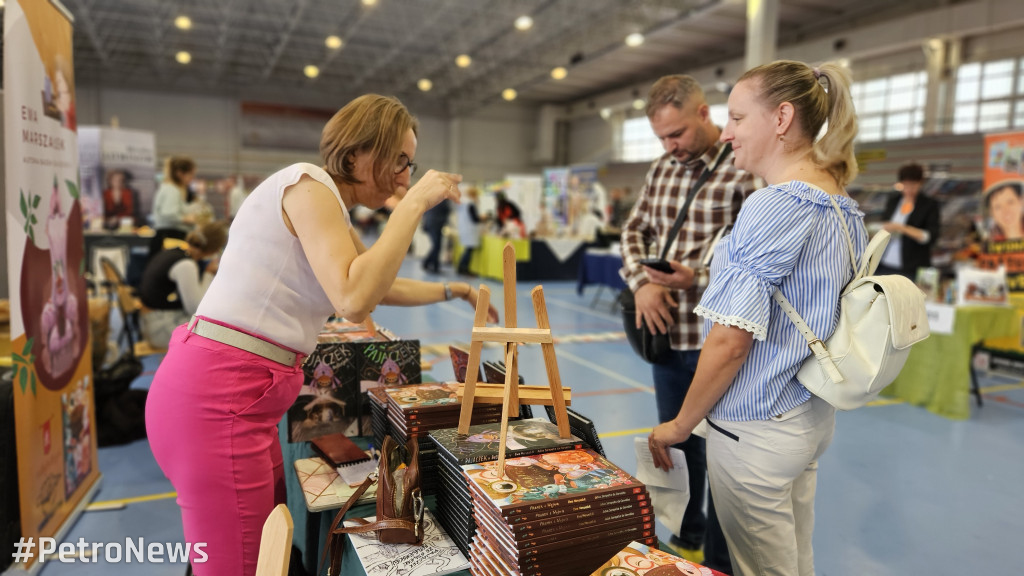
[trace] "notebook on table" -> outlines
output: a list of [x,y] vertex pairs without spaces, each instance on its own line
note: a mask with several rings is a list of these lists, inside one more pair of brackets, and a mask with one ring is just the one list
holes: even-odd
[[337,433],[315,438],[311,441],[314,451],[327,463],[335,468],[351,465],[370,460],[370,456],[350,439],[341,433]]

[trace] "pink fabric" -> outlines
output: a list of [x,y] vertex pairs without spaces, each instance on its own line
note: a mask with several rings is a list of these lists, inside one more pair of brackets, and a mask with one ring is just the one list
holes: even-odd
[[199,576],[250,576],[254,575],[263,523],[275,505],[285,501],[282,454],[276,426],[297,397],[303,381],[300,354],[294,366],[288,367],[227,345],[192,334],[184,325],[174,331],[167,355],[155,375],[146,404],[146,423],[151,447],[156,460],[177,491],[177,501],[182,510],[185,541],[191,544],[206,543],[204,550],[209,559],[204,563],[194,562],[200,556],[192,551],[194,573]]

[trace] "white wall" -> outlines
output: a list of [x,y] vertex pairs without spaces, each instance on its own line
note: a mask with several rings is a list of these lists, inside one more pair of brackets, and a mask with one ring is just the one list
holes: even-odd
[[[266,175],[288,164],[299,161],[320,162],[315,141],[308,151],[278,150],[244,147],[241,142],[241,102],[236,98],[118,90],[111,88],[82,87],[77,90],[79,125],[109,125],[115,115],[121,127],[153,131],[156,135],[158,159],[173,154],[189,155],[196,160],[200,176],[216,176],[238,173]],[[536,139],[538,109],[515,104],[500,103],[478,111],[453,124],[449,119],[433,116],[420,116],[419,142],[416,161],[422,173],[429,169],[451,170],[450,130],[457,128],[460,145],[458,164],[467,180],[478,181],[502,179],[507,173],[540,172],[530,158]]]

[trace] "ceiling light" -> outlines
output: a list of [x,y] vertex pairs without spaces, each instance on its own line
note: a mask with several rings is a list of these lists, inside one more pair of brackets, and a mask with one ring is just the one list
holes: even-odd
[[377,1],[378,0],[362,0],[362,4],[365,6],[372,6],[376,5]]
[[564,79],[567,75],[567,68],[559,66],[551,70],[551,78],[558,80]]
[[188,16],[182,15],[175,18],[174,23],[177,28],[184,30],[189,30],[192,26],[192,21]]
[[176,53],[175,59],[178,63],[182,64],[186,64],[190,63],[192,57],[190,53],[186,51],[180,51]]
[[342,47],[343,43],[342,39],[335,35],[331,35],[325,38],[325,44],[328,48],[336,50]]
[[533,20],[530,16],[526,15],[522,15],[516,19],[514,24],[516,29],[523,31],[529,30],[533,25]]
[[313,65],[306,65],[303,70],[304,74],[309,78],[315,78],[319,76],[321,70],[317,66]]
[[646,103],[642,98],[638,98],[633,100],[632,107],[636,110],[642,110],[646,107]]
[[466,68],[470,66],[472,62],[471,56],[465,54],[461,54],[456,57],[455,62],[458,67],[462,68]]
[[421,78],[423,79],[418,80],[417,85],[420,90],[426,92],[432,90],[432,80],[425,78]]
[[644,43],[644,37],[641,33],[635,32],[630,34],[625,38],[625,42],[627,46],[631,47],[635,47],[639,46]]
[[607,107],[600,109],[600,115],[603,119],[607,120],[611,117],[612,113],[611,109]]
[[501,94],[503,99],[507,101],[512,101],[517,97],[517,93],[513,88],[508,88],[503,90]]

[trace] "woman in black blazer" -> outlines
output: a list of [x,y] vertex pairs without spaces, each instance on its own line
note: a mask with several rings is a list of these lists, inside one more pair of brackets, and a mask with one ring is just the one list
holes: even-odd
[[916,164],[908,164],[900,168],[898,178],[902,194],[888,201],[885,213],[889,220],[882,226],[893,235],[878,268],[877,274],[901,274],[914,281],[918,268],[931,266],[931,249],[940,234],[940,211],[938,203],[929,197],[920,194],[923,181],[923,168]]

